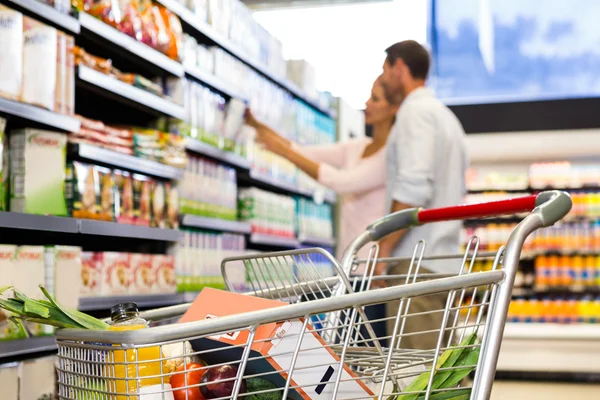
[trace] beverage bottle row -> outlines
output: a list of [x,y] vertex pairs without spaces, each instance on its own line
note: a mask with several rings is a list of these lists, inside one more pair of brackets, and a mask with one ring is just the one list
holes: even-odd
[[333,239],[332,207],[329,204],[317,204],[310,200],[303,198],[297,198],[298,237],[309,237],[325,239]]
[[576,323],[600,323],[600,298],[595,298],[589,297],[581,299],[568,298],[516,299],[511,301],[509,308],[507,317],[509,322],[534,323],[559,323],[563,324]]
[[184,173],[181,206],[182,204],[182,213],[187,214],[199,215],[224,219],[235,220],[237,216],[237,188],[236,173],[234,169],[199,157],[190,156],[188,164]]
[[[221,263],[224,258],[243,255],[246,248],[244,235],[232,234],[210,233],[201,231],[185,230],[179,246],[176,262],[176,268],[178,291],[183,292],[198,292],[204,287],[211,287],[225,290],[225,284],[221,270]],[[233,283],[239,287],[245,285],[245,280],[238,277]]]
[[535,284],[538,286],[569,286],[573,285],[581,287],[596,287],[600,286],[600,256],[594,256],[590,255],[586,256],[562,256],[552,255],[550,256],[538,256],[535,260]]
[[295,237],[296,202],[294,198],[281,195],[255,188],[246,188],[240,190],[239,197],[239,214],[240,220],[249,222],[254,233],[291,238]]

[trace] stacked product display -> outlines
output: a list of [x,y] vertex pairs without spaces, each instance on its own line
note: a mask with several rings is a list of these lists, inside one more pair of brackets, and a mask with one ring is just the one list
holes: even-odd
[[[183,238],[178,248],[177,267],[176,271],[177,277],[177,287],[180,292],[197,292],[206,286],[224,290],[225,286],[221,270],[221,262],[224,258],[244,255],[246,248],[244,235],[228,234],[220,234],[186,229],[183,234]],[[232,284],[242,290],[245,286],[246,278],[243,269],[241,276],[233,277]]]
[[325,204],[317,204],[305,198],[296,198],[297,208],[297,237],[302,238],[308,237],[312,238],[328,240],[333,240],[332,206]]
[[295,238],[295,228],[296,202],[294,198],[286,196],[279,195],[256,188],[247,188],[239,190],[239,212],[240,220],[249,222],[253,233],[286,238]]
[[181,213],[229,220],[237,220],[237,186],[236,173],[235,169],[198,157],[191,157],[182,182],[182,186]]
[[177,289],[176,283],[175,256],[165,255],[113,252],[84,252],[82,256],[81,287],[81,295],[86,297],[124,295],[155,294],[162,294],[175,293]]
[[[16,363],[0,364],[0,382],[2,385],[2,396],[3,400],[28,400],[32,399],[41,400],[49,400],[55,398],[56,378],[55,367],[57,360],[57,356],[47,356]],[[36,384],[30,384],[34,380]]]
[[529,299],[517,299],[512,301],[508,313],[508,319],[510,322],[531,323],[557,323],[564,324],[587,323],[600,323],[600,298],[587,297],[582,299],[576,299],[572,297],[553,297],[555,298]]
[[0,68],[3,72],[0,81],[0,96],[14,100],[35,105],[54,112],[70,115],[74,112],[75,75],[72,51],[74,46],[74,38],[58,30],[4,6],[0,4],[0,16],[3,22],[0,27],[0,37],[2,37],[4,56],[0,58]]

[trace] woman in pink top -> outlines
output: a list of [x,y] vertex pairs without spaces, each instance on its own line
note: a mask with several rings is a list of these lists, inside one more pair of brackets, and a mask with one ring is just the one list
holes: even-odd
[[[337,246],[337,257],[341,256],[352,239],[365,230],[368,225],[386,214],[385,205],[385,146],[399,107],[400,99],[388,98],[378,78],[373,85],[370,98],[366,103],[365,123],[372,126],[373,137],[356,139],[341,143],[316,146],[299,146],[289,141],[258,121],[248,112],[246,122],[256,129],[258,142],[262,143],[267,149],[289,160],[314,179],[341,195],[341,223]],[[361,256],[368,254],[368,249],[364,249]]]

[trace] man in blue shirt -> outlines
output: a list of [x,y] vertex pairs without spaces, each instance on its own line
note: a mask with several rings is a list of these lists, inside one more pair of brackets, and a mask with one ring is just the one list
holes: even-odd
[[[401,95],[404,100],[398,112],[396,122],[388,140],[387,159],[387,186],[386,207],[391,213],[413,207],[422,208],[434,208],[461,204],[466,191],[465,176],[468,160],[465,133],[457,118],[425,85],[430,65],[429,52],[417,42],[408,40],[394,44],[386,50],[387,55],[383,68],[382,82],[388,94]],[[453,221],[421,226],[413,229],[396,232],[380,241],[380,257],[411,257],[418,241],[425,240],[425,256],[458,254],[461,223]],[[440,329],[442,320],[442,311],[434,314],[408,318],[404,333]],[[446,295],[438,295],[412,299],[410,314],[444,309]],[[418,274],[429,272],[459,273],[460,261],[445,261],[424,261]],[[402,339],[401,347],[432,349],[436,347],[437,333],[406,337]],[[380,264],[376,268],[376,274],[407,274],[410,262],[402,262],[397,265]],[[388,318],[397,314],[398,305],[390,303],[388,307]],[[393,320],[388,325],[389,329],[393,328]]]

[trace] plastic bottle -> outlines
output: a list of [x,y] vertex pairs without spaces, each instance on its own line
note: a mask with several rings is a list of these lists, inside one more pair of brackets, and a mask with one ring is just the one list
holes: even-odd
[[[162,364],[162,356],[160,347],[154,346],[127,350],[116,350],[112,352],[114,365],[108,367],[107,375],[117,378],[114,382],[110,381],[108,385],[110,391],[118,393],[117,400],[133,400],[158,399],[173,400],[170,383],[170,378],[166,375],[163,379],[160,375],[166,366]],[[111,325],[108,331],[127,331],[144,329],[148,327],[148,322],[139,316],[138,308],[136,303],[121,303],[111,308]],[[163,391],[169,391],[163,395],[159,394],[148,395],[150,393],[159,393]],[[139,393],[140,397],[126,396]]]

